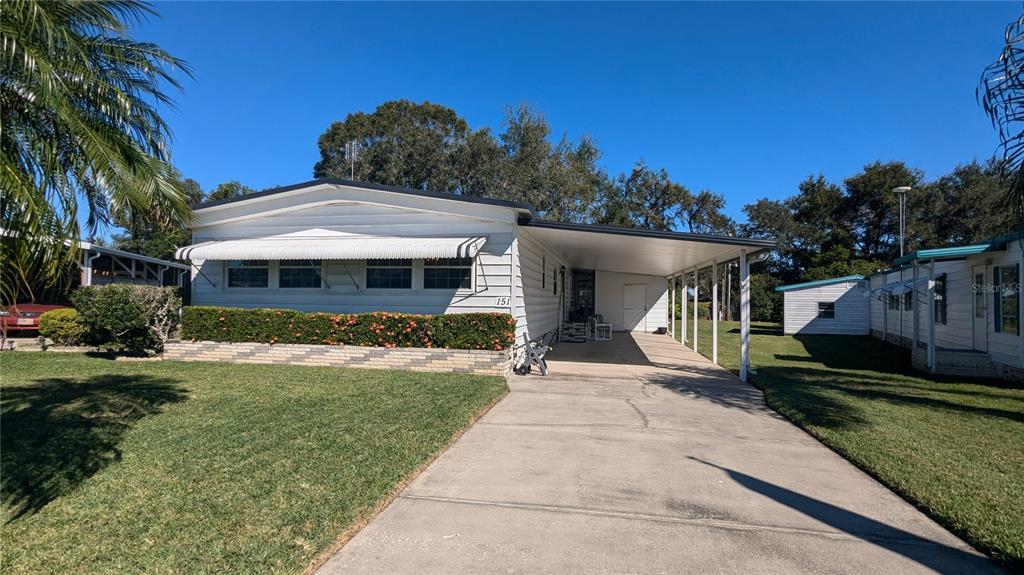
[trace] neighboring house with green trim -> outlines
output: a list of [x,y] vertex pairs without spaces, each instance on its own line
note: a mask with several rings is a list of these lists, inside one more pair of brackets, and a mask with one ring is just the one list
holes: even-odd
[[784,317],[783,326],[785,334],[802,334],[865,335],[869,333],[870,304],[865,279],[861,274],[776,287],[774,291],[784,293]]
[[788,334],[870,334],[878,339],[913,350],[912,361],[920,369],[944,374],[1001,378],[1024,382],[1024,336],[1021,323],[1022,249],[1016,236],[1008,235],[974,245],[918,250],[895,261],[892,267],[867,277],[849,276],[777,287],[776,291],[784,294],[784,331]]
[[999,376],[1009,379],[1024,380],[1024,336],[1021,325],[1022,252],[1020,243],[1015,236],[1005,236],[973,245],[915,251],[895,261],[892,268],[874,274],[868,278],[871,296],[871,334],[877,338],[912,349],[915,367],[942,373],[975,376]]

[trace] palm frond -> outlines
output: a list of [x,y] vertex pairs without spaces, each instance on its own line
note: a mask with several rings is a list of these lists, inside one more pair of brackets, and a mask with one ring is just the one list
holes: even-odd
[[109,222],[113,213],[157,214],[171,222],[185,223],[190,216],[185,195],[176,186],[168,150],[172,132],[156,108],[173,104],[163,88],[181,89],[176,74],[192,75],[189,66],[152,43],[136,42],[127,35],[129,26],[156,13],[148,4],[135,0],[111,0],[40,2],[25,0],[7,0],[0,14],[0,182],[5,192],[0,203],[0,229],[4,242],[0,257],[0,302],[4,303],[52,285],[64,277],[67,264],[76,257],[79,235],[79,210],[84,210],[90,235]]
[[1004,46],[999,58],[985,69],[976,93],[978,99],[999,135],[1002,160],[1000,164],[1001,172],[1008,185],[1004,202],[1007,208],[1007,224],[1017,230],[1023,241],[1024,238],[1024,204],[1024,78],[1021,74],[1024,69],[1024,15],[1007,26],[1004,36]]

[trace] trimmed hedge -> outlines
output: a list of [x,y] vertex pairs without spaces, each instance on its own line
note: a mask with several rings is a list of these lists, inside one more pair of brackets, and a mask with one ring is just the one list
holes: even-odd
[[193,306],[182,309],[181,338],[199,341],[368,346],[375,347],[408,347],[499,350],[510,348],[514,341],[515,320],[507,313],[474,313],[443,315],[420,315],[385,312],[356,314],[311,313],[282,309],[249,309]]
[[85,340],[98,345],[109,345],[133,353],[139,353],[149,350],[161,351],[164,342],[178,325],[178,312],[182,304],[177,288],[144,285],[110,284],[111,285],[81,287],[72,294],[71,298],[81,320],[89,330]]
[[65,309],[57,309],[46,312],[39,318],[39,334],[53,341],[56,345],[69,346],[75,346],[81,344],[88,334],[88,328],[83,322],[75,309],[69,308]]

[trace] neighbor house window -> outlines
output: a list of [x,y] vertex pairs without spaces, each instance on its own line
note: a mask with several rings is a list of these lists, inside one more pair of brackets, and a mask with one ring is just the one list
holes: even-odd
[[995,331],[1003,333],[1020,334],[1020,299],[1019,264],[1008,266],[994,267],[994,284],[996,288],[994,293]]
[[461,258],[441,258],[424,260],[424,289],[472,289],[472,281],[473,260],[469,257]]
[[942,324],[947,324],[947,278],[946,274],[942,274],[935,279],[934,292],[935,295],[934,306],[935,323]]
[[366,286],[370,289],[412,289],[412,259],[404,259],[386,260],[380,259],[367,260],[366,277]]
[[913,306],[913,291],[908,291],[903,294],[903,298],[904,310],[908,311],[912,310]]
[[552,266],[552,278],[553,294],[557,295],[558,291],[557,280],[557,268]]
[[887,303],[889,310],[899,310],[900,306],[900,300],[898,295],[893,294],[889,294]]
[[542,271],[541,275],[542,283],[542,289],[546,289],[546,255],[542,255]]
[[817,319],[835,319],[835,302],[818,302],[817,306],[818,308]]
[[267,288],[269,283],[269,262],[266,260],[230,260],[227,262],[228,270],[228,287],[248,288]]
[[281,260],[279,267],[279,287],[284,288],[321,288],[321,260]]

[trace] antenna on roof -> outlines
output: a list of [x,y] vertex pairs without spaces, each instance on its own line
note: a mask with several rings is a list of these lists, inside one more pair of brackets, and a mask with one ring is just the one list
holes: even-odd
[[354,175],[354,166],[358,148],[357,141],[353,139],[345,144],[345,151],[346,157],[349,161],[350,165],[350,180],[355,180]]

